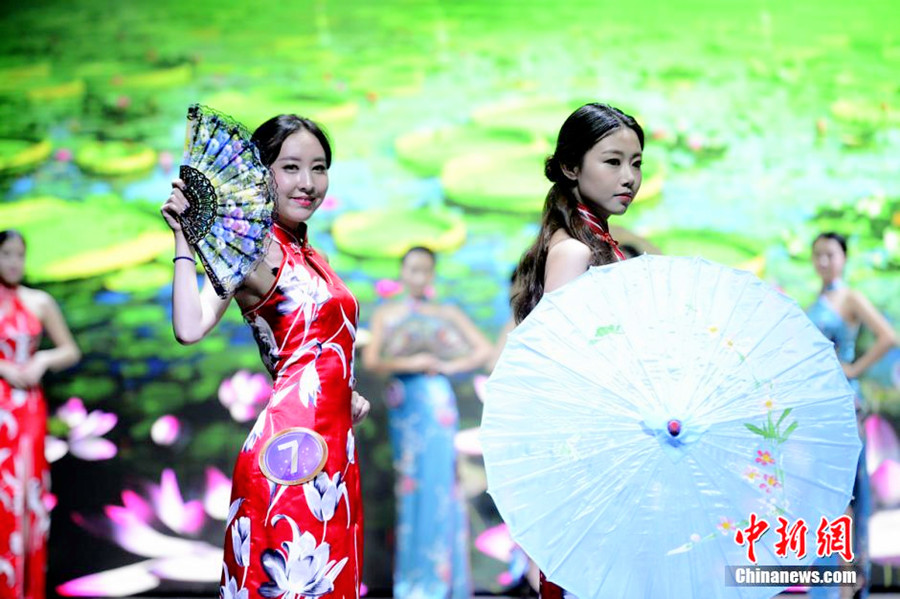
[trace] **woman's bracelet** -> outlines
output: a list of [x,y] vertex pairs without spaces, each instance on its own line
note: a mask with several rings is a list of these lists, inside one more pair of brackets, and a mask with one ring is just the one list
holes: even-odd
[[174,263],[179,260],[189,260],[196,264],[196,259],[190,256],[177,256],[172,259],[173,263]]

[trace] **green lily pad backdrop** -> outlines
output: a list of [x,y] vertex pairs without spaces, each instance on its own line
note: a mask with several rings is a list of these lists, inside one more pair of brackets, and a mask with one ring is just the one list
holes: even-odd
[[[482,212],[502,212],[526,215],[537,215],[542,211],[546,195],[551,185],[544,175],[544,162],[552,148],[537,141],[529,146],[519,145],[506,148],[490,148],[484,151],[478,150],[461,155],[446,162],[441,172],[441,181],[448,201],[467,209]],[[658,162],[647,161],[644,168],[643,182],[632,210],[636,210],[660,197],[664,178]]]
[[706,230],[672,230],[659,234],[651,234],[647,236],[649,240],[658,246],[664,255],[689,256],[698,256],[730,266],[751,270],[759,274],[763,273],[764,263],[761,258],[767,244],[763,241],[749,238],[739,235]]
[[11,139],[0,139],[0,175],[12,175],[24,172],[35,168],[50,156],[52,149],[52,145],[49,140],[45,140],[36,142],[27,140]]
[[537,136],[546,140],[550,143],[555,143],[558,133],[563,122],[572,111],[587,102],[596,101],[594,97],[562,101],[556,98],[543,97],[531,98],[512,97],[511,99],[477,108],[472,115],[473,120],[477,125],[492,130],[517,132]]
[[0,204],[0,221],[6,226],[20,230],[28,240],[53,240],[53,243],[29,243],[26,273],[30,281],[52,281],[76,279],[113,272],[152,260],[164,252],[171,252],[172,237],[161,218],[147,209],[125,203],[120,197],[113,195],[97,195],[86,198],[83,202],[70,202],[51,197],[34,197],[11,203]]
[[474,126],[462,126],[439,129],[424,130],[407,133],[396,139],[394,146],[398,158],[402,164],[418,175],[423,176],[438,176],[444,165],[453,159],[473,154],[492,153],[501,154],[529,148],[537,148],[548,153],[553,149],[547,144],[538,142],[537,138],[522,131],[504,132],[497,132]]
[[332,235],[337,248],[350,255],[367,258],[399,258],[412,246],[426,246],[437,252],[448,252],[457,249],[464,243],[466,236],[465,223],[461,217],[449,211],[424,208],[404,211],[382,210],[343,214],[336,219],[332,227]]
[[74,160],[78,166],[91,174],[110,177],[136,175],[148,172],[156,164],[157,154],[152,148],[133,142],[111,141],[94,141],[85,143],[76,150]]
[[294,113],[324,123],[330,128],[336,127],[353,121],[357,115],[359,108],[357,103],[336,98],[318,98],[314,96],[291,95],[282,88],[276,90],[266,87],[245,92],[228,90],[217,92],[203,98],[202,103],[231,116],[246,126],[251,131],[268,119],[279,114]]

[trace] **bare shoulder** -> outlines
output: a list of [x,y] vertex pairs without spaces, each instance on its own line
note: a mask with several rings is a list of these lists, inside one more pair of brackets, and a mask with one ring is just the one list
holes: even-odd
[[587,245],[580,241],[571,237],[563,231],[557,231],[551,238],[548,251],[548,261],[552,258],[568,260],[570,259],[581,260],[585,259],[589,260],[591,256],[591,250]]
[[854,310],[861,309],[865,309],[871,307],[871,303],[865,294],[855,289],[847,289],[846,295],[844,301],[848,306]]
[[56,306],[54,298],[48,293],[42,290],[21,286],[18,288],[19,296],[27,308],[43,319],[47,311]]
[[549,248],[546,261],[544,277],[544,291],[549,292],[554,290],[583,274],[589,267],[591,263],[591,249],[585,244],[567,235]]

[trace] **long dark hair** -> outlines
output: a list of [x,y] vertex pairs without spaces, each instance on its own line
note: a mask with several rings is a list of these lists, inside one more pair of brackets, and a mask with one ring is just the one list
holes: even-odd
[[326,162],[326,167],[330,167],[332,159],[332,149],[328,137],[321,126],[312,120],[292,114],[282,114],[268,120],[259,126],[254,132],[251,139],[260,151],[260,156],[264,165],[271,166],[278,157],[283,143],[288,136],[301,130],[305,130],[314,135],[321,144],[325,152]]
[[515,271],[511,299],[511,305],[516,323],[522,322],[542,297],[544,289],[545,267],[551,236],[561,228],[571,237],[587,245],[591,250],[591,265],[612,263],[615,259],[611,247],[592,233],[577,212],[577,202],[572,192],[576,182],[564,175],[563,166],[571,170],[582,165],[584,155],[599,141],[622,127],[630,128],[636,133],[642,149],[644,144],[644,132],[634,118],[607,104],[589,103],[579,108],[568,117],[560,129],[554,154],[545,160],[545,175],[553,184],[547,194],[542,214],[541,226],[536,240],[523,255]]

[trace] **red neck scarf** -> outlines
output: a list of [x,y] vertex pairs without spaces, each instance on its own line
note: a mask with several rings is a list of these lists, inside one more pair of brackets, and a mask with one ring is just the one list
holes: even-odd
[[603,229],[597,218],[584,204],[579,202],[577,205],[578,212],[593,233],[600,237],[605,242],[610,245],[614,253],[619,261],[624,261],[626,258],[619,248],[618,243],[608,232]]

